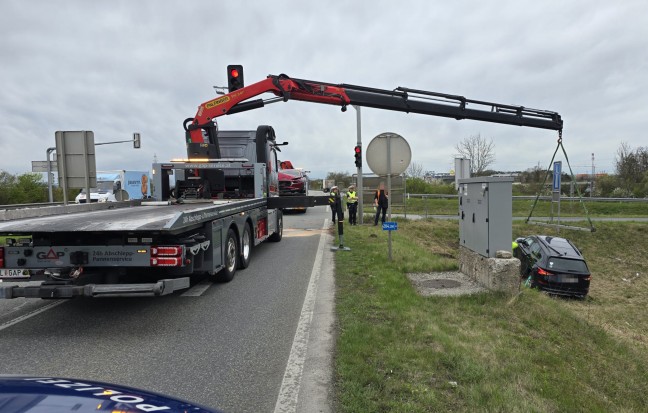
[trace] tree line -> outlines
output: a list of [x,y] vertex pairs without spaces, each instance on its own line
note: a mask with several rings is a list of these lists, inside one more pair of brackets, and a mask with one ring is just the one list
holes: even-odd
[[[639,198],[648,197],[648,147],[640,147],[633,149],[626,143],[622,143],[616,153],[615,174],[599,176],[595,179],[593,196],[608,197],[634,197]],[[48,189],[42,175],[37,173],[27,173],[16,175],[0,170],[0,205],[44,202],[48,202]],[[456,146],[460,156],[475,159],[471,173],[475,176],[486,176],[503,172],[487,169],[495,161],[493,139],[488,142],[478,134],[466,139]],[[406,172],[407,191],[411,193],[430,194],[448,194],[455,193],[453,184],[437,184],[425,182],[423,165],[413,161]],[[545,177],[547,171],[537,166],[523,171],[518,171],[520,183],[525,187],[517,189],[520,194],[534,194],[543,189],[539,188]],[[342,187],[348,187],[354,179],[348,172],[330,172],[326,179],[334,179],[336,183]],[[62,188],[53,187],[54,201],[62,201],[63,197]],[[564,172],[563,185],[570,185],[571,177]],[[79,190],[70,190],[68,195],[71,200]],[[586,179],[583,186],[589,187]]]
[[[621,144],[616,154],[615,165],[615,174],[595,176],[593,189],[589,177],[579,177],[572,185],[572,178],[563,167],[563,186],[562,190],[565,194],[576,195],[579,187],[581,193],[585,193],[600,197],[632,197],[639,198],[648,197],[648,147],[639,147],[633,150],[626,142]],[[544,189],[540,188],[547,175],[547,171],[539,166],[535,166],[524,171],[497,171],[488,168],[495,162],[495,147],[492,139],[488,140],[477,134],[464,139],[454,147],[457,151],[456,157],[471,159],[471,176],[489,176],[499,174],[515,174],[520,184],[515,186],[514,191],[516,195],[534,195],[540,192],[550,192],[546,185],[551,185],[551,174]],[[407,180],[407,192],[412,193],[430,194],[441,193],[454,193],[454,184],[437,184],[426,182],[426,172],[422,163],[412,162],[405,173]],[[349,173],[339,172],[332,172],[328,174],[327,179],[333,179],[338,183],[347,186],[351,183],[352,177]]]
[[[14,175],[0,169],[0,205],[19,204],[48,202],[49,198],[47,184],[44,180],[42,175],[38,173],[27,173]],[[54,201],[63,201],[63,193],[62,189],[58,187],[53,187],[53,193]],[[79,190],[70,190],[68,194],[73,199]]]

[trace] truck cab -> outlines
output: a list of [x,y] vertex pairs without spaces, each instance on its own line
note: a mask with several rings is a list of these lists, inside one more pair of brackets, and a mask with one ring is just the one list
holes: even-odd
[[267,198],[279,196],[277,145],[274,130],[269,126],[259,126],[256,131],[218,131],[216,141],[199,143],[191,142],[187,143],[188,158],[154,165],[154,198],[159,200],[180,199],[230,199]]

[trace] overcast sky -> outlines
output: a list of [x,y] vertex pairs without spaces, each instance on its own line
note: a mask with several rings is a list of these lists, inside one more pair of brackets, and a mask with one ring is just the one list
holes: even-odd
[[[593,152],[597,172],[614,172],[615,154],[622,141],[634,148],[648,145],[648,1],[633,1],[375,1],[64,1],[2,0],[0,4],[0,170],[16,174],[31,171],[31,160],[45,160],[47,147],[55,146],[55,130],[93,130],[96,142],[131,139],[133,131],[142,133],[142,149],[136,150],[127,144],[97,146],[97,169],[149,169],[155,154],[160,162],[186,155],[182,120],[195,115],[198,104],[216,97],[212,85],[226,85],[226,65],[244,64],[246,85],[280,73],[299,78],[388,89],[400,86],[459,95],[469,98],[559,112],[565,123],[563,142],[575,173],[590,172]],[[447,172],[452,169],[456,143],[476,133],[495,142],[495,170],[525,170],[537,165],[546,168],[556,147],[557,132],[546,130],[394,112],[366,108],[362,110],[362,138],[365,149],[372,138],[385,131],[404,135],[413,150],[412,160],[430,171]],[[254,129],[261,124],[273,125],[280,139],[291,143],[282,149],[282,157],[312,172],[311,177],[323,177],[330,171],[354,173],[353,148],[356,143],[356,117],[353,108],[342,114],[339,107],[292,101],[218,119],[220,129]]]

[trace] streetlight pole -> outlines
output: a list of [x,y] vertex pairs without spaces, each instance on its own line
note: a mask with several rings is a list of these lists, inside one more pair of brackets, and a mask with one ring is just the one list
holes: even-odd
[[47,169],[47,174],[49,202],[53,204],[52,174],[52,166],[50,160],[50,156],[52,152],[56,150],[56,147],[51,147],[46,150]]
[[[363,225],[363,185],[362,166],[357,168],[357,190],[359,193],[359,208],[358,213],[360,217],[360,224]],[[357,127],[357,145],[362,147],[361,132],[361,107],[356,105],[352,105],[356,111]]]

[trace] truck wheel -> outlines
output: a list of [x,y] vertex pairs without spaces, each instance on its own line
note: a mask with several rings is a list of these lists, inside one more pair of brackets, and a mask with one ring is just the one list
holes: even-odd
[[229,228],[227,235],[227,239],[225,245],[224,253],[225,267],[220,272],[215,275],[215,281],[222,282],[228,282],[233,279],[237,268],[238,258],[238,250],[236,234],[232,228]]
[[277,231],[271,235],[268,239],[269,241],[273,242],[277,242],[281,241],[282,237],[283,229],[283,219],[282,212],[278,210],[277,215]]
[[244,269],[248,267],[250,263],[253,246],[252,233],[249,223],[246,223],[244,229],[241,239],[240,251],[239,264],[239,268]]

